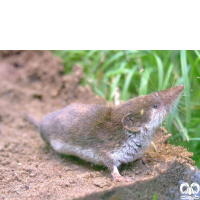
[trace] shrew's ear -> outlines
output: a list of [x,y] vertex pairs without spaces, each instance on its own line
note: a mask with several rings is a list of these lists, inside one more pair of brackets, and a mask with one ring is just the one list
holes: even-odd
[[141,128],[142,127],[138,127],[134,126],[134,118],[133,114],[129,113],[127,114],[123,117],[121,122],[123,127],[128,130],[132,132],[138,132]]

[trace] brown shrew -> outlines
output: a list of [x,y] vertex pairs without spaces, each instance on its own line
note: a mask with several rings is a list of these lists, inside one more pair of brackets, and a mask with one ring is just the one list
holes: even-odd
[[159,127],[172,108],[185,86],[179,85],[165,90],[134,98],[117,106],[112,107],[108,107],[101,105],[92,105],[76,103],[71,104],[60,110],[47,115],[39,123],[28,115],[27,114],[27,119],[39,129],[41,136],[56,152],[68,155],[73,155],[95,164],[107,166],[111,172],[115,181],[128,180],[119,174],[118,167],[123,163],[131,162],[142,157],[144,153],[149,146],[154,136],[155,129]]

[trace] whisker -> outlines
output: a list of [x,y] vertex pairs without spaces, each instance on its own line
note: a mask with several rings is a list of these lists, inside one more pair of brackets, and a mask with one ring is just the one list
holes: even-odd
[[154,92],[157,91],[157,90],[150,77],[146,69],[145,71],[149,79],[151,84],[152,84],[153,90]]

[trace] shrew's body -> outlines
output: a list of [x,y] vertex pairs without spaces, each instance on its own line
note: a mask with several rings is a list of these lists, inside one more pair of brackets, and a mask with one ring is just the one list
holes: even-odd
[[118,106],[112,107],[107,107],[99,105],[76,104],[78,103],[71,104],[61,110],[52,113],[44,117],[38,126],[42,137],[46,142],[50,144],[55,151],[62,154],[70,155],[74,155],[93,163],[107,166],[112,172],[114,179],[118,180],[122,179],[117,169],[121,163],[128,163],[142,157],[144,153],[149,146],[153,138],[155,130],[162,122],[171,109],[184,87],[183,84],[163,91],[157,92],[147,95],[134,98]]

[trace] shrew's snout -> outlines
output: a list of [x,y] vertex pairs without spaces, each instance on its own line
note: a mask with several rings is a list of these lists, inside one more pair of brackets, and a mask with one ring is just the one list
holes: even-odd
[[177,86],[164,90],[160,92],[162,98],[164,102],[164,104],[168,105],[172,104],[177,100],[184,88],[184,85],[182,84],[178,86]]

